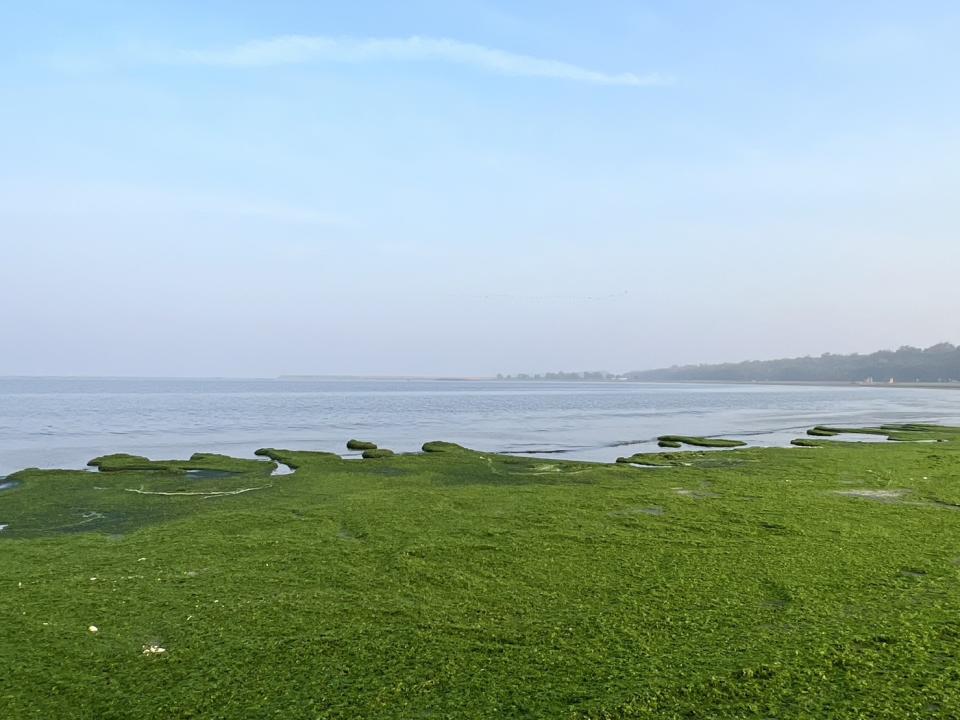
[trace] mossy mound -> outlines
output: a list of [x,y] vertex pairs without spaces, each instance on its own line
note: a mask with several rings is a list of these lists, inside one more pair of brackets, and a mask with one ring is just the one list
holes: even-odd
[[638,453],[630,456],[617,458],[616,463],[654,467],[685,467],[714,468],[735,467],[751,462],[757,462],[756,448],[745,450],[731,450],[727,452],[685,450],[680,452]]
[[658,437],[659,443],[677,443],[677,445],[667,445],[663,447],[676,447],[683,444],[700,447],[729,448],[746,446],[746,443],[742,441],[719,438],[712,438],[693,436],[666,435]]
[[95,467],[102,473],[145,471],[169,473],[184,473],[190,471],[216,471],[234,473],[242,473],[251,472],[257,474],[269,473],[271,468],[269,464],[258,460],[233,458],[225,455],[210,453],[195,453],[187,460],[151,460],[142,456],[119,453],[94,458],[86,464],[91,467]]
[[275,462],[284,464],[293,469],[297,469],[306,462],[333,461],[342,462],[343,458],[335,453],[318,451],[299,451],[283,450],[271,448],[262,448],[255,451],[255,455],[268,458]]
[[441,453],[448,452],[467,451],[467,449],[462,446],[455,443],[443,441],[431,441],[424,444],[422,447],[423,452],[430,453]]
[[362,454],[362,459],[374,459],[394,456],[395,454],[392,450],[380,448],[371,448],[363,450]]
[[358,450],[362,451],[369,450],[373,450],[377,449],[377,444],[369,441],[364,441],[355,439],[351,439],[346,444],[347,449],[352,450]]
[[129,466],[143,464],[148,464],[151,462],[147,457],[123,453],[116,453],[97,457],[90,460],[87,464],[88,467],[95,467],[105,471],[123,465]]
[[824,436],[843,434],[859,434],[880,435],[882,436],[889,435],[889,431],[878,427],[857,427],[847,428],[817,425],[807,433],[811,435]]
[[885,424],[878,427],[843,427],[818,425],[807,431],[808,435],[819,437],[827,437],[845,434],[854,434],[880,436],[885,436],[887,440],[901,442],[921,442],[925,441],[948,442],[960,439],[960,433],[954,428],[922,423],[904,423],[900,424]]
[[664,448],[678,448],[682,447],[682,443],[674,440],[664,440],[662,439],[658,441],[658,446]]

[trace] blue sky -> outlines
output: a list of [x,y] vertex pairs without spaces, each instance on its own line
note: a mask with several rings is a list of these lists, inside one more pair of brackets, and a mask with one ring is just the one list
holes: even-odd
[[9,2],[0,19],[0,328],[4,337],[0,374],[271,375],[287,373],[466,374],[596,368],[627,370],[677,363],[858,351],[959,339],[953,312],[960,304],[957,188],[960,182],[960,98],[958,92],[960,9],[948,2],[703,2],[353,2]]

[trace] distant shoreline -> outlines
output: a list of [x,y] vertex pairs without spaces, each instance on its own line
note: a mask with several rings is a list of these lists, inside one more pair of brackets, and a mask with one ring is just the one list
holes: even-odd
[[917,383],[898,382],[868,383],[860,381],[799,381],[777,380],[648,380],[619,379],[601,380],[586,380],[526,379],[522,380],[512,379],[481,378],[481,379],[507,383],[524,382],[539,382],[561,384],[595,383],[616,384],[675,385],[744,385],[748,386],[763,385],[786,386],[827,387],[901,388],[936,389],[960,389],[960,382],[950,383],[923,382]]
[[84,380],[159,381],[222,381],[226,382],[247,381],[309,382],[326,381],[395,381],[464,382],[521,383],[582,384],[639,385],[716,385],[836,387],[893,388],[942,389],[960,389],[960,382],[945,383],[929,382],[895,382],[829,381],[749,380],[645,380],[622,378],[611,379],[499,378],[492,376],[482,376],[340,375],[285,375],[270,377],[178,376],[44,376],[10,375],[0,377],[1,381],[32,380]]
[[945,383],[925,382],[915,383],[897,382],[869,383],[858,381],[753,381],[715,380],[717,381],[700,380],[702,381],[629,381],[633,382],[648,382],[654,384],[743,385],[776,385],[822,387],[853,387],[876,388],[907,388],[930,389],[960,389],[960,383]]

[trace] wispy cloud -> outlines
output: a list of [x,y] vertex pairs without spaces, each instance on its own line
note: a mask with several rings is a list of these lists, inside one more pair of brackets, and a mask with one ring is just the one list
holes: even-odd
[[0,216],[56,216],[131,217],[148,218],[158,216],[170,218],[179,216],[224,218],[239,221],[258,220],[285,225],[311,226],[334,229],[353,229],[359,225],[353,218],[323,209],[274,202],[267,198],[215,194],[194,190],[180,190],[138,185],[130,183],[86,181],[82,183],[54,182],[33,183],[19,179],[15,182],[0,177]]
[[449,39],[424,37],[356,39],[319,36],[288,35],[252,41],[224,49],[180,51],[163,59],[167,62],[243,68],[327,62],[355,63],[374,62],[441,62],[469,66],[504,75],[557,79],[601,85],[626,86],[649,86],[671,84],[672,78],[658,73],[606,73],[558,60],[536,57]]

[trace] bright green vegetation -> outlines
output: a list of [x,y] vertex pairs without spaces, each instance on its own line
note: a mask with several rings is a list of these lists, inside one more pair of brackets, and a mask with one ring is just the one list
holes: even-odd
[[115,454],[94,458],[87,465],[96,468],[101,472],[111,472],[137,470],[162,471],[176,474],[181,472],[200,473],[269,473],[276,467],[259,461],[239,459],[217,454],[205,453],[194,453],[188,461],[176,460],[165,460],[153,461],[144,457],[126,454]]
[[831,437],[843,434],[860,434],[886,436],[887,440],[905,442],[933,442],[951,439],[960,439],[960,429],[926,424],[907,423],[903,424],[889,424],[876,427],[841,427],[817,426],[807,431],[808,436]]
[[365,459],[373,459],[389,457],[395,454],[392,450],[386,449],[372,448],[374,449],[367,449],[363,451],[362,456]]
[[351,439],[346,444],[347,449],[352,450],[373,450],[377,449],[377,445],[373,442]]
[[730,451],[725,452],[705,451],[686,451],[675,453],[664,452],[650,453],[639,453],[626,457],[620,457],[616,459],[616,463],[656,467],[694,467],[705,468],[728,467],[739,465],[748,462],[756,462],[755,455],[746,453]]
[[427,453],[446,453],[462,451],[467,451],[467,449],[457,444],[443,441],[433,441],[425,443],[422,447],[422,450]]
[[666,447],[678,447],[682,444],[701,447],[725,448],[729,448],[745,446],[747,444],[742,441],[719,438],[711,438],[691,436],[667,435],[658,437],[659,443],[669,443],[661,446]]
[[276,462],[287,465],[291,468],[296,469],[300,467],[300,463],[306,460],[314,463],[322,461],[342,461],[341,456],[330,452],[306,451],[293,451],[281,450],[270,448],[265,448],[255,451],[255,455],[268,458]]
[[817,426],[807,431],[807,434],[817,436],[833,436],[843,434],[888,435],[888,432],[881,428],[861,427],[863,428],[854,427],[848,428],[840,427]]
[[[936,442],[861,443],[805,438],[817,448],[747,448],[640,454],[617,464],[551,461],[475,452],[447,443],[428,443],[423,454],[390,456],[369,462],[348,461],[330,453],[263,449],[257,461],[196,454],[190,461],[153,461],[127,456],[99,458],[100,472],[27,470],[12,475],[0,499],[0,632],[0,716],[20,719],[282,718],[286,719],[501,718],[619,719],[656,718],[943,718],[960,716],[960,440],[959,429],[901,425],[884,429]],[[272,475],[276,461],[297,468],[292,475]]]

